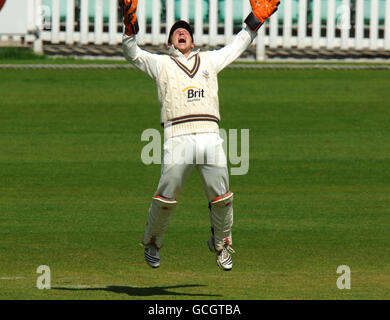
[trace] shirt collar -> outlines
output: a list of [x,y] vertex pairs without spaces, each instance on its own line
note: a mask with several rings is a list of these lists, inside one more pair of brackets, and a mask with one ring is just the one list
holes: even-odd
[[[185,58],[185,56],[177,49],[172,45],[171,45],[169,49],[169,54],[174,57],[178,58],[181,57]],[[188,60],[194,56],[195,55],[199,53],[200,49],[196,49],[198,50],[193,50],[186,59]]]

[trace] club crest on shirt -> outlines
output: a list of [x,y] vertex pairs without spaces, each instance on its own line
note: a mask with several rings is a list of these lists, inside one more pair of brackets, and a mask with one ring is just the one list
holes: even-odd
[[207,80],[209,77],[209,72],[207,70],[203,70],[202,72],[203,78],[204,76]]

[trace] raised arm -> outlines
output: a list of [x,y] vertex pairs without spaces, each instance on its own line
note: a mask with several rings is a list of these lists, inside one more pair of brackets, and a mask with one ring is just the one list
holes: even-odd
[[249,46],[257,35],[257,33],[252,31],[247,27],[242,30],[236,35],[231,43],[218,50],[208,51],[209,56],[213,63],[218,73],[222,70],[227,66],[238,58]]
[[161,70],[162,60],[162,56],[157,54],[153,54],[142,49],[137,45],[135,35],[129,36],[124,35],[122,43],[123,52],[125,57],[129,62],[133,64],[142,71],[149,75],[152,79],[156,80],[159,75]]
[[148,75],[155,80],[158,76],[161,70],[162,58],[160,55],[150,53],[146,51],[139,48],[136,42],[136,35],[139,29],[137,20],[136,16],[136,12],[138,0],[118,0],[120,6],[122,10],[123,19],[125,27],[122,44],[124,55],[126,59]]
[[257,35],[256,32],[265,21],[267,19],[276,11],[280,1],[278,0],[250,0],[252,11],[245,20],[247,26],[235,36],[232,42],[228,45],[218,50],[210,51],[208,53],[216,68],[218,73],[228,65],[237,59],[249,46]]

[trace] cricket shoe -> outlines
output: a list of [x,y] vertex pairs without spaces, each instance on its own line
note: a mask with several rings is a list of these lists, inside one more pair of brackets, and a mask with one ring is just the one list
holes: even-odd
[[148,265],[153,268],[158,268],[160,265],[160,258],[159,249],[155,246],[156,245],[152,243],[144,246],[144,251],[145,259]]
[[223,249],[221,251],[217,252],[217,256],[216,258],[217,264],[221,269],[225,271],[229,271],[231,270],[233,265],[232,258],[230,254],[231,253],[235,253],[235,251],[230,246],[226,245],[225,245]]
[[231,270],[233,265],[232,258],[230,254],[231,253],[235,253],[234,249],[230,246],[226,244],[221,251],[217,251],[214,244],[214,238],[212,235],[207,242],[210,251],[216,253],[216,260],[217,264],[221,269],[225,271],[229,271]]

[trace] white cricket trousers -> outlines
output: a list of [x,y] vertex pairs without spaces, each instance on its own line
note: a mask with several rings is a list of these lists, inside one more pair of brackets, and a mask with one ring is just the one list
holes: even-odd
[[223,147],[223,142],[218,133],[199,133],[168,138],[164,143],[163,152],[163,160],[160,180],[148,214],[148,220],[143,240],[143,244],[155,243],[158,248],[162,248],[164,233],[177,203],[176,199],[180,191],[195,167],[199,173],[205,194],[208,199],[211,225],[215,240],[215,246],[220,251],[226,243],[231,245],[231,228],[233,221],[232,193],[229,190],[229,180],[226,156]]

